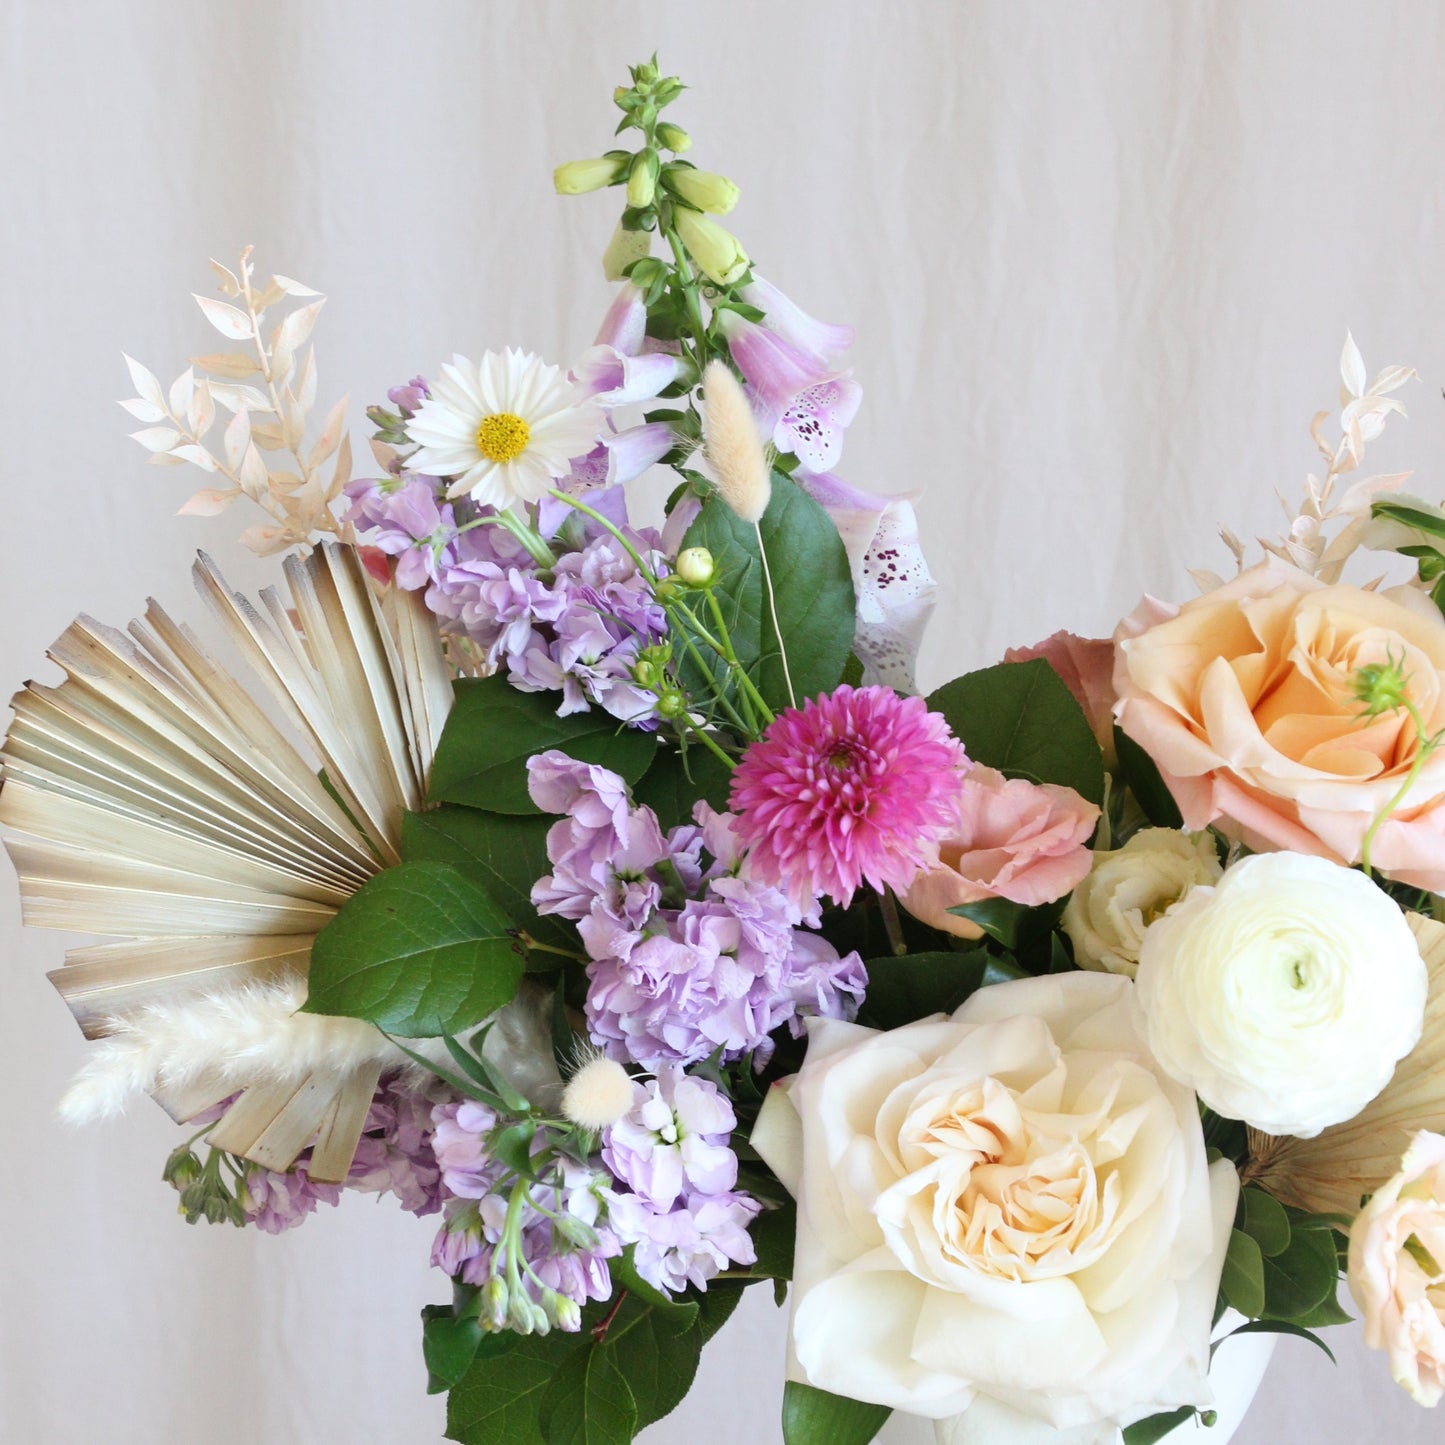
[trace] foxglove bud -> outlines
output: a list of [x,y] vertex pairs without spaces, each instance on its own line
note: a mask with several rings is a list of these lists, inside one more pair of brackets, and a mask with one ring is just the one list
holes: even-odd
[[704,211],[721,215],[732,211],[741,193],[735,183],[720,175],[684,166],[669,167],[666,178],[669,187],[690,204]]
[[618,178],[619,162],[617,158],[600,157],[563,163],[554,170],[554,187],[558,194],[571,195],[587,193],[610,185]]
[[670,122],[663,122],[658,126],[656,134],[660,143],[675,153],[679,154],[684,153],[691,148],[692,142],[690,135],[680,127]]
[[731,285],[746,273],[750,264],[750,258],[736,237],[713,221],[695,211],[679,208],[675,215],[676,228],[686,248],[706,275],[718,285]]
[[629,206],[641,210],[651,205],[655,195],[659,166],[657,153],[649,148],[639,152],[632,158],[627,185],[627,198]]

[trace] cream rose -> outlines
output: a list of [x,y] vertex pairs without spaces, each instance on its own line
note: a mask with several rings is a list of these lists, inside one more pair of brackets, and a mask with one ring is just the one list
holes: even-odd
[[1365,1341],[1372,1348],[1388,1350],[1393,1378],[1421,1405],[1435,1406],[1445,1394],[1445,1136],[1422,1131],[1416,1134],[1402,1162],[1401,1171],[1372,1196],[1350,1231],[1348,1282],[1351,1293],[1364,1316]]
[[[1255,849],[1292,849],[1350,863],[1359,861],[1363,837],[1407,777],[1419,751],[1416,729],[1402,709],[1363,723],[1351,683],[1363,666],[1402,660],[1409,694],[1430,734],[1445,726],[1445,623],[1434,605],[1412,588],[1379,593],[1323,582],[1274,559],[1175,609],[1149,599],[1115,632],[1118,724],[1156,761],[1191,831],[1215,821]],[[1445,890],[1445,748],[1430,755],[1403,803],[1379,829],[1372,843],[1372,863],[1392,876],[1425,889]]]
[[1281,853],[1252,856],[1232,866],[1215,887],[1198,887],[1149,928],[1141,953],[1136,979],[1149,1045],[1167,1073],[1193,1088],[1212,1110],[1270,1134],[1308,1138],[1359,1113],[1388,1083],[1398,1062],[1421,1037],[1428,975],[1413,934],[1395,902],[1363,874],[1317,857]]
[[1112,1441],[1118,1424],[1183,1404],[1206,1406],[1211,1317],[1237,1197],[1238,1179],[1227,1161],[1209,1169],[1194,1095],[1159,1071],[1138,1033],[1131,982],[1105,974],[1071,973],[984,987],[950,1018],[938,1016],[884,1034],[825,1018],[810,1021],[809,1052],[798,1076],[769,1093],[752,1142],[799,1201],[792,1332],[795,1375],[820,1388],[940,1420],[965,1412],[952,1437],[1011,1445],[1047,1426],[1080,1430],[1080,1442]]
[[1211,836],[1204,832],[1192,837],[1174,829],[1146,828],[1133,835],[1119,850],[1094,850],[1091,872],[1069,897],[1060,922],[1073,944],[1076,961],[1083,967],[1134,977],[1146,930],[1154,920],[1197,885],[1217,882],[1222,872]]

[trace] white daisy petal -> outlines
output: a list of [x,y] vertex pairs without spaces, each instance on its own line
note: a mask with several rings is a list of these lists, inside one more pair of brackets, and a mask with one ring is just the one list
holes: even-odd
[[[503,508],[544,496],[556,478],[566,475],[573,459],[590,451],[604,427],[604,413],[561,370],[532,354],[508,347],[503,353],[486,352],[478,364],[458,355],[442,366],[428,396],[408,423],[408,434],[418,448],[407,461],[408,471],[452,479],[447,494],[453,498],[466,495],[480,504]],[[484,427],[489,418],[502,419]]]

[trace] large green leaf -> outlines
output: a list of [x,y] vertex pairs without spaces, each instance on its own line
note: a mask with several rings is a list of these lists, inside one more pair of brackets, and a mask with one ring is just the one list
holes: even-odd
[[1269,1319],[1292,1321],[1311,1317],[1313,1312],[1335,1296],[1338,1279],[1338,1260],[1332,1231],[1296,1228],[1286,1249],[1274,1256],[1263,1259],[1265,1306],[1261,1313]]
[[608,1331],[606,1349],[611,1352],[618,1369],[628,1382],[636,1402],[638,1430],[670,1414],[685,1397],[694,1381],[703,1344],[697,1305],[675,1305],[669,1308],[648,1307],[630,1294]]
[[1240,1200],[1241,1217],[1239,1227],[1256,1240],[1264,1256],[1272,1257],[1282,1254],[1288,1247],[1291,1240],[1290,1220],[1283,1206],[1269,1194],[1256,1186],[1247,1186],[1241,1191]]
[[449,1394],[447,1405],[447,1438],[465,1445],[540,1445],[538,1416],[543,1394],[566,1359],[579,1348],[578,1335],[555,1333],[545,1336],[524,1336],[500,1357],[478,1359]]
[[1263,1313],[1265,1304],[1264,1260],[1259,1244],[1253,1237],[1236,1228],[1232,1232],[1223,1268],[1220,1288],[1229,1304],[1247,1318],[1254,1318]]
[[547,1445],[630,1445],[639,1421],[636,1400],[611,1348],[583,1348],[565,1360],[543,1393],[537,1420]]
[[938,951],[872,959],[866,963],[870,983],[859,1016],[859,1023],[885,1030],[903,1026],[934,1013],[951,1013],[980,987],[1020,975],[982,949],[963,952]]
[[[545,816],[525,817],[488,812],[455,805],[446,805],[403,817],[402,850],[404,860],[449,863],[484,890],[495,901],[513,926],[524,930],[536,941],[576,952],[579,946],[575,928],[564,919],[537,914],[530,901],[531,886],[552,869],[546,853],[546,835],[557,819]],[[560,962],[555,955],[542,954],[537,962],[550,968]]]
[[1150,823],[1159,827],[1182,828],[1182,814],[1153,760],[1141,746],[1116,726],[1112,729],[1121,775]]
[[411,862],[387,870],[365,883],[316,939],[312,952],[306,1012],[366,1019],[387,1032],[407,1037],[429,1037],[462,1031],[506,1004],[515,995],[523,970],[522,960],[495,903],[456,869],[440,863]]
[[727,811],[731,770],[704,747],[696,745],[689,748],[685,759],[679,751],[670,748],[659,752],[653,764],[633,790],[634,802],[653,810],[664,830],[693,821],[693,805],[701,799],[718,811]]
[[929,709],[942,713],[972,759],[1014,777],[1072,787],[1092,803],[1103,803],[1104,775],[1101,750],[1082,709],[1054,670],[1042,658],[1024,662],[1004,663],[965,675],[945,685],[928,698]]
[[[785,476],[774,473],[770,503],[759,525],[773,584],[778,626],[782,634],[797,703],[837,686],[847,665],[855,629],[855,598],[847,555],[837,530],[821,507]],[[790,699],[770,608],[766,597],[757,529],[737,517],[718,495],[708,499],[683,541],[683,547],[704,546],[713,553],[722,579],[715,590],[739,661],[753,678],[767,702],[776,710],[788,705]]]
[[526,815],[539,813],[527,793],[526,760],[533,755],[554,748],[584,762],[606,767],[635,784],[646,770],[656,749],[656,736],[626,726],[599,709],[559,718],[555,693],[521,693],[501,675],[483,679],[464,679],[455,683],[455,700],[433,762],[428,800],[457,803],[489,812]]
[[799,1382],[789,1381],[785,1388],[782,1422],[785,1445],[864,1445],[873,1440],[892,1412],[889,1407],[872,1404],[833,1394]]

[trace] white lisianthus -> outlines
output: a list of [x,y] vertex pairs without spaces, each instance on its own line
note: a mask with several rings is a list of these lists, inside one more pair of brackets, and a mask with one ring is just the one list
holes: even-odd
[[1134,977],[1147,928],[1195,886],[1217,882],[1222,873],[1211,836],[1206,831],[1193,836],[1174,829],[1146,828],[1133,835],[1119,850],[1095,850],[1091,872],[1070,896],[1060,923],[1073,944],[1076,961],[1083,967]]
[[1198,887],[1148,930],[1138,964],[1138,1000],[1146,1015],[1148,1043],[1166,1072],[1195,1089],[1210,1109],[1267,1133],[1308,1138],[1355,1115],[1380,1092],[1421,1034],[1427,987],[1427,971],[1405,917],[1391,899],[1363,874],[1320,858],[1287,852],[1249,857],[1229,869],[1216,887]]
[[1195,1096],[1159,1071],[1144,1045],[1128,979],[1073,972],[984,987],[956,1012],[883,1033],[828,1019],[810,1020],[807,1060],[793,1081],[770,1091],[751,1141],[798,1200],[791,1374],[819,1388],[949,1423],[942,1436],[976,1445],[1014,1445],[1070,1429],[1069,1440],[1114,1441],[1119,1424],[1182,1405],[1207,1406],[1210,1322],[1238,1194],[1238,1178],[1227,1160],[1208,1167]]

